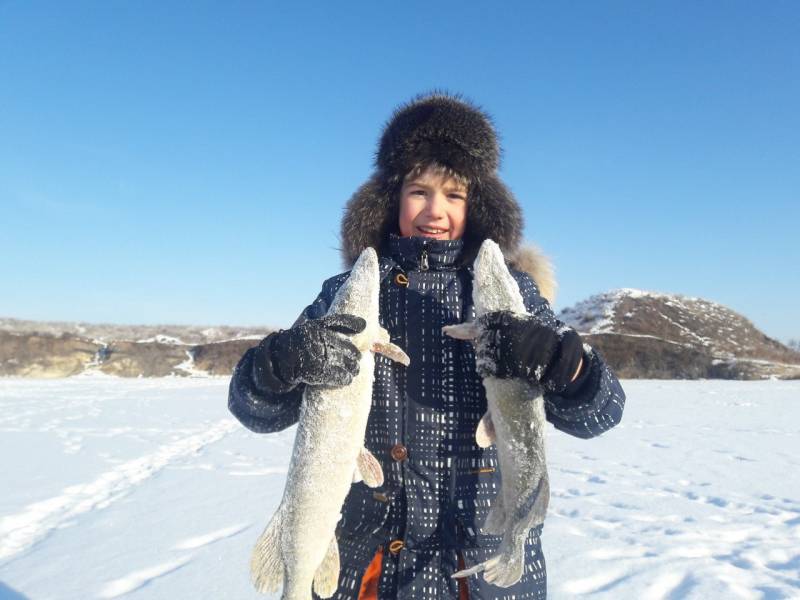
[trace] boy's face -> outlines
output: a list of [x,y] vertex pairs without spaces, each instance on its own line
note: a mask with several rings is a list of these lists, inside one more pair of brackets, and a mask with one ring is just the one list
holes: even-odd
[[444,240],[454,240],[462,237],[466,228],[467,205],[467,189],[456,181],[428,170],[417,176],[405,178],[400,195],[399,226],[402,237],[421,236]]

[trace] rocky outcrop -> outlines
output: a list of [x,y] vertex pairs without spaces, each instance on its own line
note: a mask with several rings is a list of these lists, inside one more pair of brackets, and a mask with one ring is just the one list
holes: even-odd
[[560,312],[559,318],[574,327],[585,336],[586,340],[600,351],[618,375],[624,378],[722,378],[729,379],[800,378],[800,353],[763,334],[748,319],[721,305],[699,298],[629,289],[622,289],[594,296]]
[[[763,334],[745,317],[721,305],[698,298],[628,289],[622,289],[594,296],[560,312],[559,318],[579,330],[588,343],[597,348],[620,377],[677,379],[718,378],[733,379],[800,378],[800,353]],[[125,377],[194,376],[228,376],[246,350],[259,342],[270,330],[263,328],[106,325],[24,321],[0,318],[0,375],[27,377],[64,377],[92,371]]]
[[8,318],[0,318],[0,332],[24,334],[48,334],[54,336],[59,336],[65,333],[78,337],[107,343],[118,340],[137,341],[152,341],[164,343],[181,343],[191,345],[219,342],[228,340],[250,338],[264,335],[271,329],[262,327],[206,326],[182,325],[126,325],[77,322],[37,321]]
[[109,343],[104,350],[102,359],[99,363],[98,369],[106,374],[127,377],[158,377],[170,375],[189,375],[188,371],[177,368],[191,358],[190,353],[191,346],[180,344],[167,344],[156,342],[134,342],[122,341]]
[[9,376],[48,378],[66,377],[83,372],[94,360],[101,345],[66,332],[58,336],[38,333],[18,334],[0,330],[0,375]]
[[632,340],[628,336],[611,333],[585,334],[584,340],[599,351],[619,378],[691,379],[706,378],[711,367],[712,359],[700,351],[653,337],[643,337]]
[[246,350],[258,344],[261,339],[240,339],[195,346],[193,352],[194,368],[211,375],[230,375],[235,366]]
[[[268,329],[221,327],[208,328],[173,326],[144,326],[139,329],[134,326],[67,324],[68,331],[60,331],[57,323],[41,323],[3,319],[0,324],[0,376],[48,378],[66,377],[82,373],[97,372],[124,377],[141,377],[230,375],[237,362],[248,348],[256,345],[268,333]],[[220,339],[224,331],[241,337],[233,339]],[[113,334],[123,333],[133,339],[112,339]],[[91,338],[74,333],[79,330],[99,336]],[[181,336],[190,339],[194,343],[186,343]],[[18,331],[13,329],[13,325],[19,325]]]

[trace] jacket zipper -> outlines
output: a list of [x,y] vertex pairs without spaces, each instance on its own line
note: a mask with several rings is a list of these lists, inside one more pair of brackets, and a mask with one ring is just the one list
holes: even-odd
[[425,271],[429,270],[428,253],[428,243],[424,241],[420,259],[420,270]]

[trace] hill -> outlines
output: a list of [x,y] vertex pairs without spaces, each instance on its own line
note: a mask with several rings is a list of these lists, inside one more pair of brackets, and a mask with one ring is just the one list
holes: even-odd
[[619,376],[625,378],[657,378],[676,379],[717,378],[728,379],[800,378],[800,353],[765,335],[743,316],[720,304],[699,298],[631,289],[620,289],[593,296],[559,312],[559,318],[584,334],[588,343],[598,348]]
[[[558,317],[581,332],[587,342],[599,350],[620,378],[702,379],[729,379],[800,378],[800,353],[765,335],[743,316],[722,305],[700,298],[631,289],[620,289],[596,295],[561,311]],[[0,375],[51,378],[98,372],[125,377],[229,375],[242,354],[269,333],[270,329],[223,326],[149,325],[126,325],[28,321],[0,318]]]
[[0,375],[28,377],[57,378],[92,372],[98,372],[126,377],[182,376],[197,375],[229,375],[246,349],[256,345],[270,330],[266,328],[253,328],[222,326],[212,327],[173,325],[129,325],[28,321],[4,318],[0,320]]

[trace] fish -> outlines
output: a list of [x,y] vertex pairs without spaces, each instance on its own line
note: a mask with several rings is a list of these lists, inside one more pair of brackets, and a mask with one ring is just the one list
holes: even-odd
[[[482,572],[486,582],[501,587],[509,587],[519,581],[523,575],[525,542],[530,530],[544,522],[550,495],[550,488],[545,455],[545,412],[542,386],[519,378],[499,378],[488,376],[483,378],[487,401],[487,411],[478,424],[475,437],[478,446],[484,448],[496,443],[501,481],[501,488],[491,502],[490,510],[480,530],[486,534],[503,536],[497,552],[486,561],[454,573],[452,577],[459,578]],[[473,299],[476,321],[443,327],[445,334],[458,339],[477,340],[481,332],[478,317],[497,311],[505,311],[528,316],[519,287],[507,267],[500,247],[493,240],[484,240],[474,263]]]
[[390,342],[389,333],[379,325],[379,302],[380,280],[378,258],[374,249],[368,247],[361,254],[331,303],[327,314],[345,313],[362,317],[366,323],[364,331],[347,337],[361,352],[358,373],[349,384],[341,387],[307,385],[302,399],[294,444],[282,500],[254,547],[250,563],[251,581],[260,593],[273,593],[282,588],[282,600],[311,600],[313,591],[323,598],[330,598],[337,590],[340,567],[338,544],[335,533],[341,509],[352,483],[360,481],[373,488],[383,485],[384,476],[380,463],[363,445],[371,405],[376,351],[408,367],[410,360],[403,350]]

